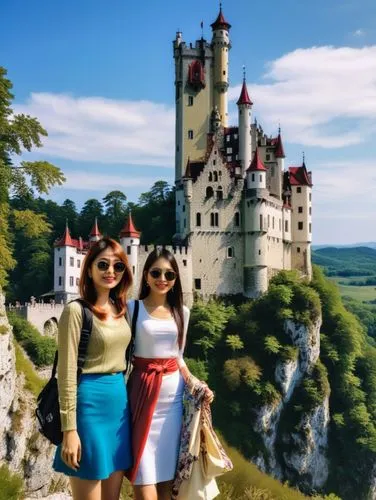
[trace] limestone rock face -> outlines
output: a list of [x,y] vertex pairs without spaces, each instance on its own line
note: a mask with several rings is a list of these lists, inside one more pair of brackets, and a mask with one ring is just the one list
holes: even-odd
[[301,420],[298,426],[297,432],[282,437],[283,442],[289,445],[290,452],[283,454],[287,478],[291,479],[298,475],[303,478],[306,483],[300,485],[309,489],[318,489],[322,488],[327,480],[329,472],[329,466],[327,457],[325,452],[327,448],[328,442],[329,408],[329,396],[327,396],[321,405],[317,407],[310,413],[304,415]]
[[11,471],[15,472],[24,477],[26,494],[31,498],[48,498],[52,500],[64,500],[70,498],[66,493],[47,496],[53,485],[57,485],[63,491],[68,492],[68,480],[63,476],[52,471],[52,464],[55,447],[48,442],[39,432],[34,414],[35,408],[35,396],[25,389],[25,378],[23,373],[17,373],[12,330],[6,315],[4,305],[4,297],[0,291],[0,462],[6,463]]
[[[285,331],[291,338],[293,344],[298,350],[296,360],[278,361],[275,370],[275,381],[280,390],[282,396],[280,401],[272,405],[266,405],[257,410],[253,428],[261,436],[266,452],[254,457],[254,462],[264,471],[269,473],[282,480],[292,480],[298,477],[304,477],[307,484],[299,486],[306,486],[307,491],[321,488],[326,482],[328,475],[328,462],[326,455],[328,438],[329,410],[329,397],[325,398],[321,405],[313,409],[311,413],[303,415],[296,432],[289,435],[280,436],[279,423],[284,410],[288,405],[295,390],[304,376],[308,375],[319,358],[320,352],[320,337],[321,317],[313,325],[309,326],[297,324],[290,320],[285,322]],[[277,452],[276,443],[280,439],[292,451],[281,456]]]

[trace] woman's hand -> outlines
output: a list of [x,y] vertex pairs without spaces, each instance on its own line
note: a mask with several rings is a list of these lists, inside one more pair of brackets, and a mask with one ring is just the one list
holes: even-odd
[[208,387],[206,387],[205,397],[205,401],[209,403],[210,405],[213,402],[214,398],[214,392]]
[[71,430],[63,432],[63,440],[61,450],[61,457],[65,464],[69,467],[76,471],[79,469],[80,465],[79,463],[81,459],[81,442],[78,434],[76,430]]

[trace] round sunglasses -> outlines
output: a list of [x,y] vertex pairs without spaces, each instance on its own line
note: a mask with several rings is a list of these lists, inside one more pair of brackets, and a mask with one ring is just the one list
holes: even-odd
[[[96,266],[98,270],[103,272],[108,270],[110,268],[110,264],[106,261],[102,260],[96,263]],[[115,273],[122,273],[126,270],[126,265],[122,262],[119,261],[114,264],[113,267]]]
[[150,276],[155,279],[156,279],[160,278],[163,274],[167,281],[173,281],[176,279],[177,275],[174,271],[170,270],[163,270],[159,268],[154,268],[149,271]]

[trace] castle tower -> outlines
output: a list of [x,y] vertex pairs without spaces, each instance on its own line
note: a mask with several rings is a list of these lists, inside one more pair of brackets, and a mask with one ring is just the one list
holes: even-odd
[[214,57],[212,47],[203,37],[195,42],[195,47],[192,43],[188,45],[183,41],[182,32],[177,32],[173,45],[175,63],[176,117],[175,132],[176,136],[175,163],[175,181],[177,185],[183,176],[188,159],[197,160],[205,155],[207,143],[207,136],[210,126],[210,115],[213,108],[213,89],[212,78]]
[[73,299],[78,297],[78,288],[82,262],[84,257],[84,255],[78,251],[82,245],[79,240],[73,240],[67,222],[63,237],[54,243],[54,286],[55,298],[57,302],[64,301],[65,303]]
[[245,194],[243,207],[244,219],[245,248],[244,253],[244,294],[248,297],[256,297],[263,293],[267,290],[268,281],[267,224],[267,208],[266,199],[267,195],[266,186],[266,169],[261,160],[259,154],[258,149],[256,149],[252,162],[246,172],[247,187]]
[[132,217],[131,212],[129,212],[129,215],[120,233],[120,242],[127,256],[132,273],[133,273],[134,285],[138,285],[138,278],[137,274],[138,270],[138,254],[140,242],[140,237],[141,233],[135,228]]
[[245,77],[244,75],[242,88],[240,96],[237,102],[238,110],[239,136],[239,160],[241,164],[241,172],[244,177],[246,170],[250,164],[251,158],[252,145],[250,127],[252,102],[248,94]]
[[229,36],[229,30],[231,26],[225,19],[222,10],[221,3],[220,6],[220,12],[215,22],[211,24],[213,33],[212,40],[212,44],[214,56],[213,89],[213,108],[217,107],[221,117],[221,122],[223,127],[227,127],[228,121],[228,95],[227,93],[229,85],[228,63],[229,57],[228,51],[231,47]]
[[271,185],[272,191],[277,198],[282,200],[282,191],[283,179],[285,156],[284,149],[281,134],[281,129],[279,128],[277,137],[275,145],[274,156],[277,163],[277,167],[275,170],[274,175],[271,180]]
[[312,273],[311,262],[312,222],[312,185],[311,172],[307,172],[304,159],[301,167],[289,167],[289,176],[291,187],[291,202],[292,206],[291,225],[292,248],[291,249],[291,260],[292,268],[300,270],[311,278]]
[[89,240],[92,242],[94,242],[99,241],[102,237],[102,235],[99,230],[97,221],[97,217],[96,216],[94,224],[89,236]]

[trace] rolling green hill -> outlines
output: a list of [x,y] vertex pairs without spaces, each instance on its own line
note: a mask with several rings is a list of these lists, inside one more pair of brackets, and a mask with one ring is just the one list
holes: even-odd
[[366,247],[344,248],[338,248],[330,247],[318,249],[312,252],[312,262],[324,268],[327,276],[339,276],[343,277],[354,276],[371,276],[376,275],[376,249]]

